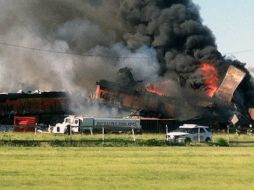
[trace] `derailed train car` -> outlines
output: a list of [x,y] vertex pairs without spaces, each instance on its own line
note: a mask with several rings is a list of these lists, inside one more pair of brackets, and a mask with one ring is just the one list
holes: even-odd
[[[207,96],[199,96],[200,92],[189,91],[197,96],[190,99],[189,97],[187,104],[185,104],[177,97],[168,95],[160,92],[163,92],[163,88],[152,88],[152,90],[140,85],[136,82],[135,82],[130,74],[126,74],[122,80],[123,82],[112,82],[104,80],[97,82],[96,98],[101,101],[113,105],[126,108],[132,110],[145,110],[146,114],[140,116],[149,117],[154,117],[162,119],[168,118],[177,120],[179,122],[197,122],[200,124],[205,122],[209,122],[209,125],[213,125],[217,127],[223,125],[225,128],[230,122],[230,118],[235,114],[239,120],[239,125],[247,125],[253,122],[251,113],[253,105],[246,103],[251,101],[248,99],[239,99],[239,92],[242,93],[242,86],[245,85],[247,72],[244,71],[230,64],[221,84],[217,86],[212,95]],[[184,109],[184,112],[189,114],[187,118],[182,112]],[[190,105],[190,109],[185,105]],[[170,86],[168,88],[170,91]]]
[[28,116],[32,115],[37,117],[39,123],[55,123],[63,118],[65,113],[69,113],[69,98],[66,92],[42,92],[38,93],[16,93],[0,94],[0,124],[13,124],[14,116],[18,115],[21,116]]

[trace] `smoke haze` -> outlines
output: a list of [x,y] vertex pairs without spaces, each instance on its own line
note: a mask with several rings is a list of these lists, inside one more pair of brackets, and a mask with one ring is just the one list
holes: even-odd
[[[219,70],[219,80],[222,79],[228,66],[232,64],[248,72],[240,62],[226,59],[217,51],[215,38],[209,28],[203,25],[196,5],[190,0],[81,0],[41,0],[37,1],[31,0],[0,0],[0,42],[45,50],[55,50],[59,52],[66,52],[79,55],[62,54],[54,52],[38,51],[32,51],[28,49],[8,46],[0,46],[0,75],[1,79],[0,86],[1,91],[12,92],[20,89],[27,90],[39,89],[44,90],[61,90],[68,91],[73,94],[79,94],[83,97],[87,97],[95,88],[95,82],[101,79],[116,80],[117,73],[120,68],[126,67],[130,68],[135,80],[143,80],[144,83],[170,79],[178,91],[179,97],[183,98],[181,89],[205,90],[204,80],[199,68],[199,64],[206,63],[214,65]],[[248,90],[253,84],[246,79],[246,85],[240,94],[240,99],[252,96],[252,91]],[[247,104],[244,100],[243,105]]]

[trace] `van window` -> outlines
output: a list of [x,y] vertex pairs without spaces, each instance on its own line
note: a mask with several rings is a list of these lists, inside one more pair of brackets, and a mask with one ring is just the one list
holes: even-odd
[[200,128],[200,133],[205,133],[204,129],[202,128]]
[[212,132],[210,128],[206,128],[206,129],[208,132]]
[[74,123],[77,124],[80,122],[77,120],[75,120]]
[[198,133],[198,128],[194,128],[191,130],[191,134],[195,134]]

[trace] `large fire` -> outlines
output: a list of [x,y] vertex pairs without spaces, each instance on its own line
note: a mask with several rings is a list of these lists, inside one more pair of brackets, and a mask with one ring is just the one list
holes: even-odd
[[[219,86],[218,83],[218,73],[216,68],[212,65],[207,63],[202,63],[204,64],[201,64],[198,70],[200,71],[203,78],[203,81],[205,86],[205,90],[206,94],[210,97],[213,97],[215,94]],[[174,90],[169,88],[173,85],[167,80],[164,81],[163,81],[155,83],[148,83],[145,87],[146,91],[150,93],[156,94],[162,96],[168,96],[169,91]]]
[[209,97],[213,97],[215,94],[218,88],[218,73],[216,68],[212,65],[207,63],[202,63],[204,64],[201,64],[199,69],[200,69],[202,73],[203,79],[205,85],[205,89],[206,93]]

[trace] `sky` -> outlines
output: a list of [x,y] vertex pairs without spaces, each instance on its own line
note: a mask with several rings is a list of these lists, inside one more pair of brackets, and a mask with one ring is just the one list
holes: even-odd
[[203,23],[209,27],[212,31],[216,38],[216,42],[218,47],[218,50],[224,55],[231,57],[247,64],[247,67],[254,67],[254,0],[193,0],[199,7],[201,16],[203,19]]

